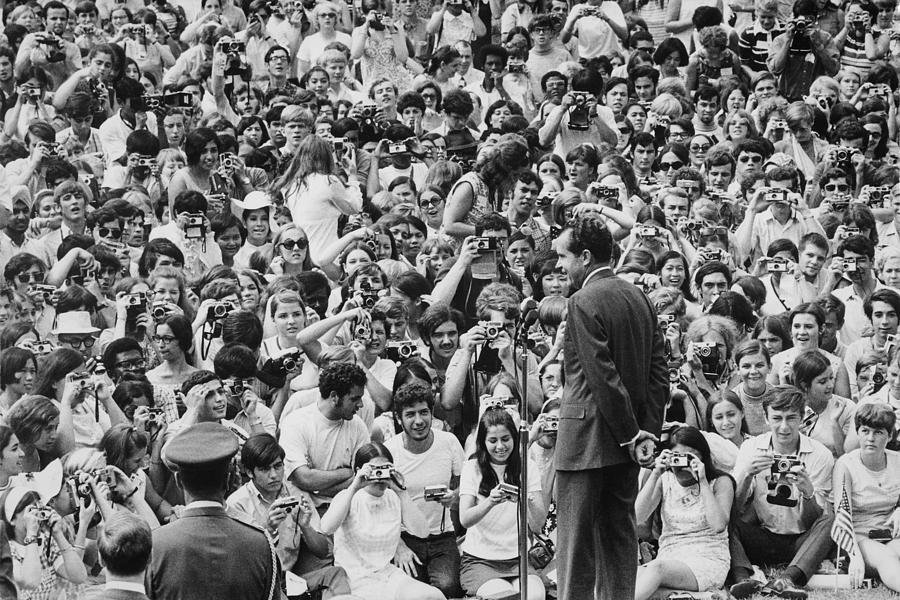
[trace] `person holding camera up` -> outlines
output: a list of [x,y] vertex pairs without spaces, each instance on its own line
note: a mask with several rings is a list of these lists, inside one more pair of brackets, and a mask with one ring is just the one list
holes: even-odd
[[787,23],[784,33],[774,38],[769,48],[767,63],[769,70],[778,77],[778,90],[789,101],[801,101],[809,92],[810,86],[816,78],[823,75],[835,76],[840,68],[840,53],[831,35],[817,26],[818,4],[817,0],[797,0],[793,7],[793,20]]
[[415,382],[402,385],[393,398],[393,413],[403,433],[390,439],[384,444],[394,457],[394,466],[402,474],[411,498],[426,517],[429,527],[428,536],[417,537],[409,533],[403,534],[396,563],[407,573],[438,588],[446,597],[457,597],[460,592],[459,574],[460,558],[450,512],[458,500],[459,479],[464,459],[462,446],[452,433],[432,429],[434,398],[432,390],[425,383]]
[[381,443],[366,443],[354,453],[353,466],[354,475],[347,488],[337,494],[321,521],[322,533],[334,536],[335,564],[345,570],[350,579],[352,593],[368,600],[444,600],[446,596],[437,589],[414,579],[398,567],[391,564],[403,529],[410,535],[423,538],[428,536],[428,521],[410,497],[402,476],[394,467],[392,454]]
[[349,594],[350,588],[346,573],[339,567],[331,566],[303,573],[308,554],[318,558],[327,558],[330,553],[330,540],[319,531],[320,519],[308,494],[289,486],[284,477],[284,451],[271,434],[255,434],[246,441],[241,451],[241,463],[250,480],[227,498],[226,507],[229,516],[266,530],[273,539],[282,567],[286,571],[300,572],[310,590],[325,590],[324,598],[328,599],[340,594]]
[[176,196],[172,202],[172,220],[168,224],[154,228],[148,240],[166,238],[182,249],[185,255],[184,273],[188,279],[197,279],[214,266],[222,264],[221,251],[219,246],[215,241],[213,232],[206,214],[209,207],[206,197],[201,192],[193,190],[185,190]]
[[538,132],[540,144],[548,146],[554,145],[556,154],[564,156],[582,144],[592,145],[596,142],[602,142],[614,148],[618,140],[618,129],[613,111],[600,100],[604,92],[603,80],[599,72],[590,70],[581,70],[572,77],[571,90],[563,96],[560,104],[551,110]]
[[661,587],[692,591],[703,591],[721,588],[729,569],[728,527],[734,493],[734,482],[729,476],[714,467],[709,446],[701,431],[691,426],[681,426],[671,433],[670,448],[661,451],[648,478],[638,495],[635,506],[638,523],[647,521],[659,507],[663,524],[656,558],[638,569],[635,598],[639,600],[648,599]]
[[[802,434],[801,427],[806,409],[806,395],[794,387],[783,387],[773,396],[767,397],[763,403],[769,431],[746,441],[740,448],[733,473],[737,485],[735,504],[740,517],[734,524],[731,543],[733,579],[737,581],[729,590],[735,598],[748,598],[763,588],[783,598],[806,598],[806,592],[800,589],[815,572],[832,547],[830,531],[835,515],[829,510],[834,460],[832,454],[824,445]],[[779,578],[766,584],[750,578],[753,563],[763,567],[786,562],[790,564]],[[744,517],[754,511],[759,523],[748,522]]]
[[[474,457],[464,463],[460,480],[460,523],[469,530],[461,547],[462,553],[460,579],[466,594],[484,597],[496,594],[516,592],[519,588],[519,535],[528,535],[526,530],[519,531],[519,526],[539,532],[546,515],[540,484],[540,471],[536,465],[528,464],[529,477],[527,490],[523,492],[519,488],[523,453],[520,449],[518,430],[512,417],[506,409],[490,407],[483,412],[477,428]],[[543,600],[545,592],[544,586],[537,574],[529,568],[527,588],[529,600]],[[528,502],[528,523],[517,525],[517,501]]]

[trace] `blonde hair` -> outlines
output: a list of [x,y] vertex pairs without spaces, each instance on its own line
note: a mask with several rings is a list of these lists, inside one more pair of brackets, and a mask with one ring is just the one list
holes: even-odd
[[676,119],[681,117],[683,112],[681,103],[676,96],[668,93],[660,93],[652,103],[650,109],[658,115],[668,116],[672,119]]

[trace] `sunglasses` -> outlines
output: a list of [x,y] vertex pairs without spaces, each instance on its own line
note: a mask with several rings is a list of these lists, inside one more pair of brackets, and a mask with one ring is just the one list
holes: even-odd
[[437,197],[430,199],[424,199],[424,198],[419,201],[419,206],[422,208],[426,208],[432,206],[437,206],[441,204],[442,200]]
[[92,348],[96,341],[94,337],[86,337],[74,336],[58,335],[58,341],[62,344],[64,344],[73,348],[79,347]]
[[300,238],[296,240],[287,240],[283,241],[280,245],[285,249],[289,251],[293,251],[295,247],[300,250],[306,249],[308,246],[308,239]]
[[708,151],[711,147],[711,145],[710,144],[706,144],[700,145],[692,144],[690,147],[690,151],[693,152],[704,152]]
[[826,184],[824,187],[825,191],[832,192],[836,192],[845,193],[849,191],[849,185],[845,184],[835,184]]
[[675,161],[673,162],[660,162],[660,168],[663,170],[677,170],[683,167],[685,165],[679,161]]
[[757,164],[762,162],[762,157],[742,155],[739,159],[739,162],[744,163],[748,163],[748,162],[752,163]]
[[102,238],[111,238],[117,240],[121,239],[122,235],[122,230],[118,229],[113,229],[106,227],[98,227],[98,235]]
[[44,279],[44,273],[23,272],[18,275],[17,278],[20,283],[27,283],[30,281],[36,283],[43,283]]

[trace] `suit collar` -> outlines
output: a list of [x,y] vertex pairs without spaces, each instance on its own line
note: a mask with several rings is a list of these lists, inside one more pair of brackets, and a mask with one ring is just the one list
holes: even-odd
[[203,516],[226,516],[225,507],[221,505],[211,506],[200,505],[202,506],[190,506],[185,508],[181,518]]
[[615,275],[610,266],[604,266],[600,267],[597,267],[586,275],[581,287],[585,288],[590,281],[604,279],[614,277]]

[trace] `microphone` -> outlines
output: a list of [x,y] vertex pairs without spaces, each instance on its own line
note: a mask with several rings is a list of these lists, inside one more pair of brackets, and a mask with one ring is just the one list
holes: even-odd
[[538,308],[538,303],[532,298],[528,296],[520,305],[520,310],[521,318],[525,318],[528,314],[532,312],[536,312]]
[[522,327],[527,330],[538,321],[538,311],[533,309],[524,315],[522,323]]

